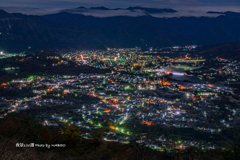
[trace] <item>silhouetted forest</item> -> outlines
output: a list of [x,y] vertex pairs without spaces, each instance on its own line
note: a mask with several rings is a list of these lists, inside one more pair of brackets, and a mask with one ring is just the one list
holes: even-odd
[[[54,129],[46,127],[30,117],[25,118],[7,117],[0,120],[0,160],[14,159],[16,160],[24,159],[28,160],[37,159],[47,159],[57,159],[65,160],[69,159],[73,160],[77,159],[84,160],[129,160],[127,159],[136,160],[203,160],[201,159],[210,160],[236,160],[240,158],[239,151],[239,130],[234,129],[223,132],[223,136],[230,140],[225,149],[203,150],[196,148],[188,148],[187,150],[175,152],[161,152],[146,148],[144,144],[140,144],[136,143],[136,140],[133,140],[127,145],[103,141],[103,137],[104,131],[108,128],[104,127],[91,131],[91,135],[92,139],[85,139],[80,136],[81,130],[74,125],[65,124],[62,128]],[[45,147],[16,147],[16,143],[21,143],[28,144],[32,143],[39,144],[65,144],[67,147],[53,147],[49,148]]]

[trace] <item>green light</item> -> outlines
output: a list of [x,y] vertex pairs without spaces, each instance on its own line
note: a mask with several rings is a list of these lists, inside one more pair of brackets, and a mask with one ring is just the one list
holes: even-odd
[[94,112],[97,114],[102,113],[99,111]]
[[93,124],[93,120],[89,120],[89,123],[92,124]]
[[118,130],[118,127],[116,127],[116,130]]
[[75,98],[76,97],[79,95],[75,94]]
[[30,77],[29,75],[28,80],[31,80],[35,78],[35,76],[33,75],[31,76]]

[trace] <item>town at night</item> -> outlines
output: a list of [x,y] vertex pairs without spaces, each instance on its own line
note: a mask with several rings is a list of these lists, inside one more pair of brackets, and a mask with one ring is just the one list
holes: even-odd
[[97,2],[92,0],[63,0],[59,1],[51,0],[47,1],[31,0],[12,0],[0,3],[0,160],[7,160],[114,160],[240,160],[240,30],[240,21],[239,2],[232,0],[227,2],[223,0],[215,1],[193,0],[173,1],[157,0],[141,1],[137,2],[132,0],[127,1],[103,0]]

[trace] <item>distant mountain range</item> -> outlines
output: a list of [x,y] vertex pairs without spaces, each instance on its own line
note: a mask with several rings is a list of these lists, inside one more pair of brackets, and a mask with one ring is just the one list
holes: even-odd
[[[69,12],[82,12],[98,10],[99,11],[115,11],[120,10],[124,11],[139,12],[145,12],[147,14],[164,13],[174,13],[179,11],[177,11],[172,9],[166,8],[149,8],[138,6],[135,7],[121,8],[110,9],[103,6],[99,7],[95,7],[87,8],[82,6],[74,9],[67,9],[64,11]],[[111,17],[111,15],[107,16],[110,17]],[[219,14],[218,12],[217,14]]]
[[33,16],[14,13],[10,14],[0,9],[0,49],[9,50],[25,50],[30,47],[33,50],[53,50],[66,48],[67,49],[103,49],[107,47],[133,47],[138,46],[143,48],[152,47],[157,47],[194,44],[199,45],[204,45],[228,42],[236,42],[240,41],[240,13],[226,12],[222,13],[209,11],[208,14],[220,14],[216,17],[188,17],[158,18],[152,14],[176,14],[178,11],[171,9],[161,9],[138,7],[130,7],[124,10],[120,8],[114,9],[110,9],[103,7],[94,7],[90,8],[80,7],[70,10],[66,10],[55,14],[40,16]]

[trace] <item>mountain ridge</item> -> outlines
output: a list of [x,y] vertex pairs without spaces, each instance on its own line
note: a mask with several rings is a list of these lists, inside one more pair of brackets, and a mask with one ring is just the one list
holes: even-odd
[[196,53],[202,56],[210,58],[216,58],[216,57],[229,59],[233,59],[240,60],[240,42],[233,42],[231,43],[223,43],[211,45],[202,46],[198,47],[195,53]]
[[205,17],[201,17],[159,18],[151,16],[140,16],[134,17],[124,16],[106,17],[104,18],[94,17],[90,15],[76,14],[67,12],[63,12],[42,16],[25,15],[17,13],[10,14],[2,10],[2,13],[0,19],[0,49],[12,51],[23,51],[30,48],[33,50],[53,50],[70,49],[75,50],[80,49],[104,49],[108,47],[121,48],[134,47],[138,46],[143,48],[154,47],[165,47],[177,45],[204,45],[240,41],[240,20],[240,14],[237,13],[227,12],[226,15],[221,15],[215,18]]

